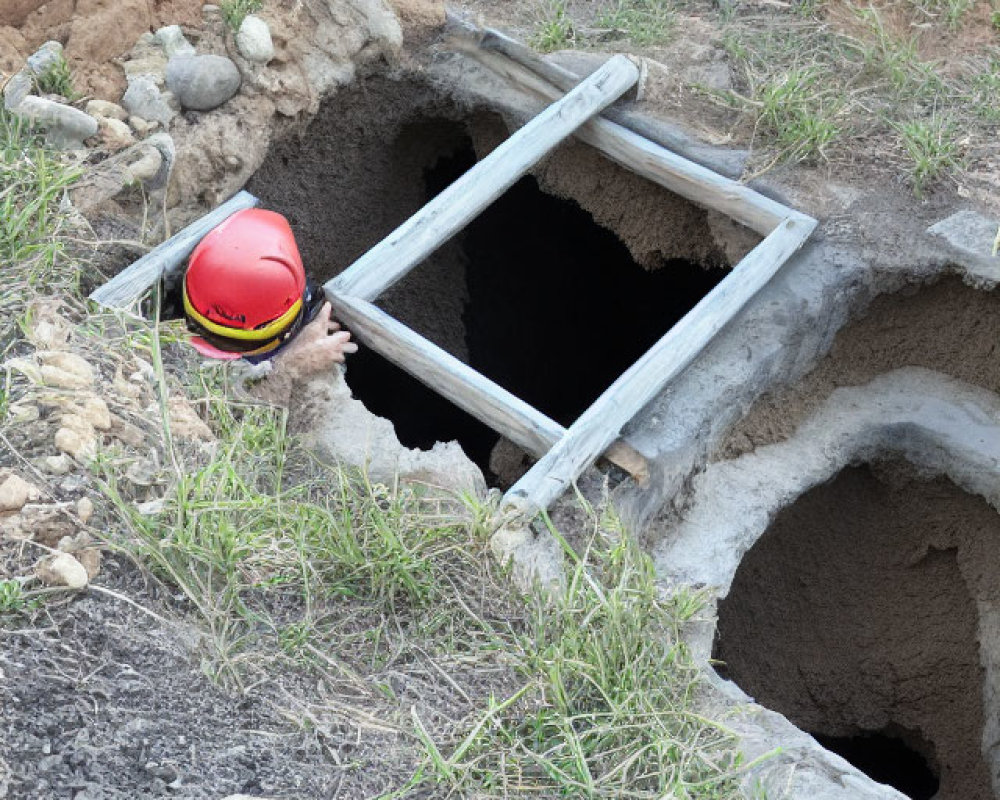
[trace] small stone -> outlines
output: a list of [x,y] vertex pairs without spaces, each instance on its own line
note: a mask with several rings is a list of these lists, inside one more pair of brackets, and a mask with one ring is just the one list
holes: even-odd
[[5,369],[18,372],[22,374],[30,381],[35,384],[42,383],[42,377],[41,371],[34,359],[16,357],[6,360],[3,364]]
[[241,54],[249,61],[259,64],[267,64],[274,56],[274,47],[270,31],[266,22],[259,17],[251,14],[245,17],[236,36],[236,44]]
[[999,257],[992,252],[999,229],[1000,220],[987,217],[974,210],[967,209],[958,212],[936,223],[927,229],[928,232],[944,239],[958,249],[970,255],[995,260]]
[[7,82],[3,89],[4,101],[4,105],[7,110],[12,111],[16,110],[23,100],[30,95],[33,87],[33,79],[29,71],[25,69],[12,76]]
[[109,119],[115,119],[121,121],[126,121],[128,114],[125,109],[121,106],[115,103],[99,99],[95,99],[88,101],[85,108],[87,113],[95,117],[103,117]]
[[80,409],[76,406],[72,406],[71,411],[63,414],[60,420],[61,426],[77,432],[87,437],[96,437],[94,426],[80,413]]
[[128,117],[128,123],[138,136],[142,137],[156,129],[160,124],[156,121],[148,121],[138,116],[133,115]]
[[37,405],[29,403],[15,403],[10,406],[8,410],[11,416],[12,421],[19,423],[27,423],[37,421],[40,417],[40,411]]
[[145,442],[145,436],[142,430],[133,424],[116,415],[112,415],[112,422],[111,435],[123,443],[133,447],[137,447],[142,446]]
[[132,145],[135,141],[132,131],[126,123],[118,119],[98,117],[100,139],[105,147],[112,152],[116,152]]
[[213,109],[221,105],[235,95],[240,88],[241,78],[238,68],[231,60],[223,56],[213,55],[196,55],[194,56],[176,56],[168,62],[166,76],[167,87],[174,93],[183,108],[204,111]]
[[157,377],[155,369],[151,363],[137,356],[133,359],[137,370],[130,375],[129,379],[138,382],[146,382],[152,384],[157,381]]
[[83,524],[86,524],[92,516],[94,511],[94,503],[87,497],[82,497],[77,501],[76,508],[76,513]]
[[37,495],[37,490],[29,483],[18,476],[11,474],[0,486],[0,512],[13,511],[19,511],[28,501],[33,493]]
[[131,115],[140,117],[146,120],[154,120],[166,126],[178,112],[178,103],[172,92],[161,92],[153,78],[145,73],[130,78],[128,87],[122,99],[122,105]]
[[144,516],[155,516],[164,512],[165,506],[165,502],[163,498],[157,498],[143,503],[136,503],[135,508],[137,512]]
[[71,470],[73,462],[64,452],[57,455],[46,456],[43,462],[43,468],[50,473],[56,475],[65,475]]
[[57,316],[51,319],[41,318],[28,330],[28,339],[40,349],[58,349],[67,343],[71,332],[70,326],[61,318]]
[[77,460],[86,462],[92,460],[96,453],[97,448],[96,437],[87,435],[83,432],[69,427],[63,427],[56,431],[54,442],[57,449]]
[[95,373],[91,364],[82,357],[67,351],[44,351],[37,354],[42,362],[41,375],[43,381],[48,385],[70,389],[91,387],[95,380]]
[[194,441],[214,441],[215,437],[208,425],[203,421],[185,398],[180,396],[171,396],[168,402],[168,417],[171,433],[181,439],[186,439]]
[[89,387],[92,382],[81,376],[53,366],[46,365],[41,367],[41,374],[42,380],[46,385],[59,388],[72,389],[79,389]]
[[75,409],[77,415],[81,417],[94,428],[98,430],[106,431],[111,428],[111,418],[109,409],[104,399],[95,395],[90,395],[84,399],[83,403]]
[[131,463],[125,472],[125,477],[133,484],[146,487],[156,485],[159,481],[161,469],[157,458],[153,450],[150,455],[146,458],[135,461]]
[[92,544],[92,537],[85,531],[81,531],[71,535],[62,536],[57,545],[57,549],[66,552],[74,554]]
[[157,176],[163,166],[163,157],[156,148],[148,148],[140,158],[126,166],[128,184],[147,183]]
[[45,129],[47,139],[52,146],[62,149],[83,149],[83,140],[95,135],[98,129],[98,123],[95,118],[75,108],[49,99],[33,96],[27,96],[16,106],[15,114]]
[[168,58],[178,55],[195,55],[195,49],[185,37],[179,25],[175,25],[177,24],[163,27],[156,31],[155,37],[162,46]]
[[35,572],[41,581],[49,585],[62,585],[75,590],[83,589],[89,584],[89,578],[86,568],[73,556],[67,553],[60,553],[42,561]]
[[35,76],[41,76],[58,64],[63,58],[63,46],[59,41],[51,40],[42,44],[36,51],[36,52],[27,58],[27,66]]
[[100,550],[96,548],[87,548],[75,554],[75,556],[85,569],[90,580],[92,580],[98,576],[101,567],[102,555]]
[[168,59],[158,46],[156,50],[140,56],[134,56],[122,63],[122,68],[125,73],[127,83],[139,77],[146,77],[158,88],[162,88],[164,84],[165,72]]

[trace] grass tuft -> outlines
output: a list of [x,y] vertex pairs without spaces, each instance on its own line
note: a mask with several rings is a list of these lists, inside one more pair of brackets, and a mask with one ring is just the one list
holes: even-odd
[[66,256],[65,215],[59,208],[65,191],[79,178],[80,171],[65,156],[46,147],[40,135],[21,119],[0,108],[0,261],[4,266],[5,288],[0,294],[0,356],[6,351],[16,334],[18,321],[25,312],[34,291],[43,279],[45,291],[50,293],[75,287],[78,279],[78,267]]
[[20,582],[16,580],[0,580],[0,615],[13,613],[21,610],[25,607],[26,599]]
[[825,157],[826,148],[837,138],[841,131],[835,119],[841,108],[841,101],[836,95],[829,97],[824,89],[824,73],[817,68],[808,67],[792,70],[773,82],[760,87],[755,101],[759,104],[758,123],[773,136],[786,159],[797,161]]
[[224,20],[234,33],[238,32],[246,16],[260,11],[263,6],[263,0],[221,0],[220,5],[220,11]]
[[640,46],[647,46],[662,43],[670,37],[674,24],[674,14],[672,4],[664,0],[617,0],[611,8],[599,13],[595,19],[595,25],[601,28],[606,28]]
[[596,530],[586,553],[578,556],[550,524],[571,566],[565,585],[553,595],[538,593],[529,600],[530,619],[525,633],[510,644],[509,655],[524,683],[502,701],[492,697],[485,711],[471,719],[464,732],[445,748],[422,732],[426,759],[406,792],[430,784],[446,785],[452,796],[500,797],[533,795],[597,798],[736,797],[738,778],[744,769],[731,732],[693,711],[701,680],[680,631],[702,608],[704,597],[687,591],[665,596],[657,588],[650,559],[629,539],[613,515],[592,513]]
[[906,151],[911,161],[910,175],[914,192],[919,198],[927,185],[960,168],[959,146],[955,138],[955,125],[950,119],[935,116],[925,120],[915,120],[899,124],[897,128]]
[[56,94],[71,102],[77,100],[80,96],[73,86],[73,77],[69,65],[64,56],[60,54],[47,69],[34,80],[37,91],[42,94]]
[[534,31],[529,39],[529,44],[541,52],[549,52],[570,47],[575,39],[575,34],[573,22],[567,10],[566,0],[545,0],[540,9]]
[[393,489],[311,463],[299,450],[293,459],[285,425],[288,412],[266,406],[238,403],[209,390],[203,401],[220,439],[218,450],[205,463],[190,463],[197,456],[176,451],[174,479],[160,512],[143,516],[118,493],[114,470],[105,470],[106,487],[132,534],[135,551],[159,576],[178,586],[211,632],[213,674],[241,686],[244,675],[238,665],[251,650],[275,650],[291,655],[306,653],[309,644],[322,640],[324,621],[333,605],[345,600],[381,609],[427,609],[443,601],[450,585],[443,571],[473,556],[478,529],[469,514],[444,513],[439,502],[424,499],[403,488]]

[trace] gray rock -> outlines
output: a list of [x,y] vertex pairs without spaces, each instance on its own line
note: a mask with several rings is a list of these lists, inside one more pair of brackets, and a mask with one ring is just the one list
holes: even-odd
[[45,73],[63,59],[63,46],[59,41],[48,41],[41,45],[35,53],[28,57],[27,62],[27,67],[34,75],[39,76]]
[[148,121],[140,117],[131,114],[128,118],[128,123],[139,137],[143,137],[157,127],[159,123],[155,121]]
[[929,228],[927,232],[943,238],[955,247],[973,256],[996,258],[992,251],[998,232],[998,220],[986,217],[973,210],[968,209],[956,213],[936,223]]
[[195,55],[195,49],[185,37],[179,25],[171,25],[160,28],[155,35],[156,39],[162,46],[168,58],[171,58],[176,55]]
[[95,135],[98,130],[98,123],[95,118],[75,108],[44,98],[29,95],[14,109],[17,115],[45,129],[49,143],[58,148],[65,149],[78,149],[83,147],[83,140]]
[[268,25],[264,20],[254,15],[247,15],[244,20],[236,37],[236,43],[240,52],[248,61],[259,64],[267,64],[274,56],[274,46]]
[[223,56],[213,55],[198,55],[194,56],[176,56],[168,62],[166,76],[167,87],[175,94],[183,108],[204,111],[214,109],[233,97],[240,88],[241,78],[238,68],[231,60]]
[[102,141],[107,148],[114,152],[130,146],[135,143],[132,131],[126,123],[118,119],[106,117],[98,117],[99,128]]
[[8,110],[12,111],[17,108],[24,99],[31,93],[33,85],[33,81],[31,73],[25,69],[14,75],[9,79],[3,91],[4,101],[4,107]]
[[148,137],[143,143],[157,150],[161,158],[159,168],[155,174],[148,176],[138,176],[139,169],[138,164],[133,164],[130,168],[133,174],[139,177],[147,184],[148,188],[155,190],[165,187],[176,157],[176,148],[172,138],[168,133],[160,132]]
[[163,92],[157,87],[155,79],[149,75],[136,75],[129,80],[129,85],[122,99],[122,104],[129,114],[148,120],[154,120],[166,126],[174,116],[178,113],[179,107],[176,99],[171,92]]
[[126,79],[130,81],[134,78],[143,75],[151,77],[159,88],[164,85],[164,77],[168,58],[159,50],[150,54],[134,56],[121,64],[126,75]]

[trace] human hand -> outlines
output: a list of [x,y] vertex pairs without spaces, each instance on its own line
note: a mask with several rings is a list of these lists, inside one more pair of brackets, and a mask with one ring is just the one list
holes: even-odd
[[330,303],[326,301],[314,320],[304,327],[291,343],[274,358],[275,366],[290,370],[298,378],[327,371],[336,363],[344,363],[346,354],[356,352],[358,348],[356,344],[350,341],[350,332],[340,330],[340,324],[330,318],[332,310]]

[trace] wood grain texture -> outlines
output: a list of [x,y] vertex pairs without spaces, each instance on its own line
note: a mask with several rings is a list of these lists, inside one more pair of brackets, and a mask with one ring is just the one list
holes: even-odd
[[180,266],[206,234],[237,211],[256,206],[259,200],[249,192],[241,191],[225,203],[192,223],[156,247],[92,293],[90,299],[103,306],[114,308],[128,308],[166,273]]
[[[596,117],[580,126],[574,135],[620,165],[703,207],[723,213],[765,237],[783,220],[791,216],[805,216],[739,183],[691,161],[604,117]],[[561,95],[561,89],[527,67],[510,59],[504,52],[474,48],[465,52],[524,92],[548,102]],[[554,65],[547,64],[546,76],[552,76]],[[567,84],[570,79],[563,77],[560,83]],[[566,72],[556,67],[556,74]]]
[[733,272],[712,290],[648,351],[597,399],[569,429],[566,435],[521,478],[504,496],[509,511],[529,515],[548,507],[618,435],[621,428],[693,360],[708,343],[770,279],[780,267],[804,242],[816,225],[816,220],[795,217],[784,221],[734,268]]
[[[537,458],[543,455],[566,434],[566,429],[442,349],[425,339],[372,304],[358,298],[326,292],[336,315],[359,341],[375,350],[398,366]],[[649,468],[645,457],[626,442],[618,441],[610,447],[606,457],[641,482],[648,478]]]
[[460,230],[586,120],[598,113],[637,82],[640,70],[626,56],[615,56],[565,96],[561,96],[549,106],[342,273],[327,283],[327,287],[334,293],[372,300]]

